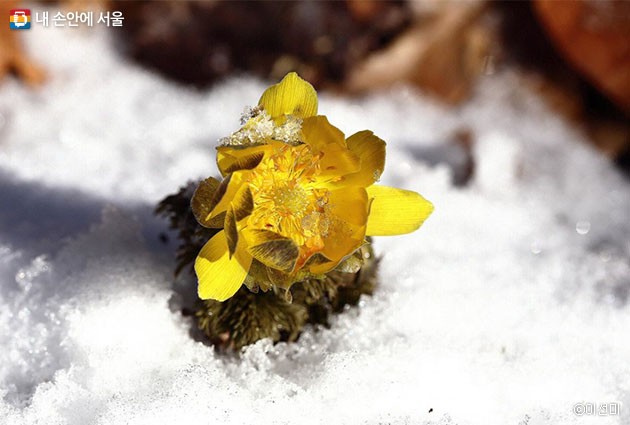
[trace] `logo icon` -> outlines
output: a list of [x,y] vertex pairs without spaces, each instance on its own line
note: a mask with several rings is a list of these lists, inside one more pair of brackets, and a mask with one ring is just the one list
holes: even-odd
[[31,14],[29,9],[11,9],[10,12],[10,29],[29,29],[31,24]]

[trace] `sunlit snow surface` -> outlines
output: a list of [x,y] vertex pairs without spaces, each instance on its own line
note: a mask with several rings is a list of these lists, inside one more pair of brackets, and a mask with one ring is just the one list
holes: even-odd
[[[417,233],[375,240],[375,250],[383,256],[380,287],[375,295],[336,318],[331,329],[308,329],[297,343],[274,345],[264,340],[246,350],[240,359],[220,355],[190,337],[191,321],[182,317],[171,279],[173,240],[166,246],[157,240],[167,223],[151,217],[153,205],[188,180],[215,174],[214,156],[216,141],[236,129],[243,106],[255,104],[265,84],[252,78],[231,79],[204,93],[181,88],[120,59],[105,31],[35,28],[25,36],[30,54],[47,67],[51,80],[41,91],[29,91],[13,80],[5,80],[0,87],[0,424],[211,424],[226,423],[379,424],[618,424],[630,422],[630,262],[630,187],[607,160],[584,144],[583,136],[552,114],[510,74],[486,76],[473,100],[458,110],[447,110],[405,87],[359,100],[321,95],[320,111],[348,134],[368,127],[388,142],[388,162],[381,183],[418,191],[435,203],[435,213]],[[466,187],[453,187],[447,165],[430,165],[425,160],[462,127],[474,132],[475,175]],[[578,402],[622,403],[620,416],[575,416],[573,406]]]

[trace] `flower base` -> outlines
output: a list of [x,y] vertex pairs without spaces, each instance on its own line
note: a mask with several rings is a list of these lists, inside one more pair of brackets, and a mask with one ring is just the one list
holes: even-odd
[[[342,263],[339,269],[334,270],[319,278],[312,278],[294,284],[287,290],[252,291],[244,284],[232,298],[222,302],[212,300],[200,301],[195,316],[199,327],[214,345],[221,348],[237,349],[265,338],[270,338],[274,341],[296,341],[306,323],[329,326],[329,315],[344,311],[344,306],[357,304],[362,294],[372,294],[377,284],[378,259],[374,257],[370,244],[365,244],[353,257],[352,265]],[[199,251],[206,241],[219,230],[205,228],[198,224],[190,208],[190,201],[197,185],[192,183],[166,198],[157,206],[156,213],[169,219],[171,229],[177,230],[180,243],[177,252],[176,276],[186,269],[192,282],[196,283],[193,265]]]

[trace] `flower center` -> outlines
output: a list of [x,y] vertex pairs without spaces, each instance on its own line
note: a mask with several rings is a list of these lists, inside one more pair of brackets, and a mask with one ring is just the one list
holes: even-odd
[[287,185],[276,188],[274,195],[274,203],[281,208],[284,208],[288,214],[296,216],[302,215],[309,203],[308,198],[308,194],[306,190],[300,186],[292,186]]
[[323,238],[327,235],[328,223],[326,208],[328,201],[328,190],[315,187],[315,178],[319,173],[319,157],[313,154],[308,145],[291,146],[279,142],[273,150],[254,170],[249,182],[254,202],[254,208],[247,225],[255,229],[263,229],[272,231],[292,239],[300,249],[299,267],[310,255],[323,249],[324,245]]

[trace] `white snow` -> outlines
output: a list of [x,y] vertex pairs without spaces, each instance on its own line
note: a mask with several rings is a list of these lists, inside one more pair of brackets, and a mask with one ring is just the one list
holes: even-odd
[[[413,235],[376,239],[375,248],[383,257],[380,289],[335,319],[331,329],[308,329],[294,345],[260,342],[246,349],[241,357],[222,356],[190,336],[192,322],[179,313],[184,299],[176,293],[171,277],[174,241],[164,247],[156,238],[167,224],[150,216],[156,202],[189,180],[215,174],[214,146],[235,129],[244,106],[255,104],[266,83],[252,78],[232,78],[209,91],[197,92],[173,84],[120,58],[106,30],[47,29],[36,26],[25,36],[30,54],[46,66],[51,79],[40,91],[30,91],[11,79],[0,84],[0,424],[172,424],[176,423],[431,424],[621,424],[630,422],[630,300],[630,186],[606,159],[584,144],[584,136],[555,116],[509,72],[487,76],[470,102],[456,111],[445,109],[406,86],[357,100],[321,94],[320,111],[347,134],[368,128],[388,142],[388,165],[380,183],[416,190],[435,203],[435,214]],[[475,173],[468,187],[453,187],[447,164],[429,165],[426,152],[442,149],[454,131],[466,127],[474,133]],[[578,402],[622,402],[621,416],[576,416],[572,407]]]

